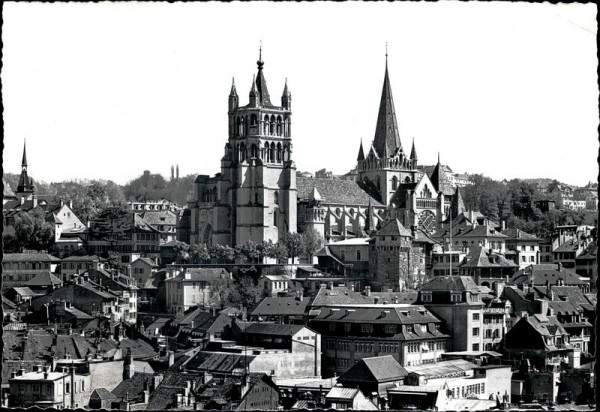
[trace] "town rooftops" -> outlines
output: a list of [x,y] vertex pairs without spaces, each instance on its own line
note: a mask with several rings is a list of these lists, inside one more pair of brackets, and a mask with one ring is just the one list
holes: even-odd
[[381,307],[375,308],[366,308],[362,307],[342,309],[332,308],[322,308],[319,314],[312,320],[317,321],[342,321],[346,323],[358,323],[362,324],[366,323],[375,324],[417,324],[440,323],[440,320],[422,306],[410,305],[406,305],[402,307],[395,306],[381,305]]
[[206,281],[208,282],[222,279],[229,280],[231,279],[231,273],[223,268],[186,268],[184,272],[179,274],[175,277],[166,280],[167,282],[174,281]]
[[158,267],[158,265],[153,260],[146,257],[140,257],[133,262],[131,263],[135,263],[139,261],[144,263],[151,267]]
[[47,262],[56,263],[60,262],[60,259],[51,255],[47,253],[5,253],[3,256],[3,262]]
[[250,315],[255,316],[268,316],[279,315],[302,316],[305,311],[310,299],[306,298],[299,300],[299,298],[293,297],[267,297],[263,299],[253,311]]
[[504,239],[508,237],[503,234],[496,229],[495,225],[489,224],[483,224],[468,228],[462,232],[457,233],[452,235],[457,238],[464,237],[475,237],[479,238],[482,237],[486,238],[491,237]]
[[306,200],[311,199],[314,187],[316,188],[322,199],[323,203],[344,205],[363,206],[368,206],[370,204],[374,206],[382,206],[380,202],[368,195],[360,186],[358,182],[351,180],[332,179],[320,178],[311,178],[297,177],[297,194],[298,200]]
[[90,396],[90,399],[111,400],[116,400],[118,397],[111,392],[104,388],[96,388],[92,393]]
[[575,252],[581,247],[582,243],[581,241],[573,239],[571,239],[562,244],[555,249],[554,248],[553,253],[560,252]]
[[73,256],[75,255],[65,258],[61,259],[61,262],[93,262],[101,260],[98,256],[94,255],[78,256]]
[[487,248],[480,246],[471,248],[469,253],[467,256],[467,260],[468,261],[459,266],[462,268],[497,268],[501,267],[510,268],[517,268],[518,265],[507,259],[501,254],[494,252]]
[[471,276],[437,276],[421,287],[421,291],[452,291],[456,292],[463,291],[469,291],[475,293],[480,293],[480,290],[474,281]]
[[13,287],[12,289],[19,295],[22,297],[34,297],[39,295],[39,294],[33,291],[28,287]]
[[151,225],[163,225],[176,226],[176,214],[169,210],[160,210],[148,211],[146,210],[141,213],[141,217],[145,220],[144,221]]
[[338,387],[334,387],[327,393],[326,398],[328,400],[340,399],[345,400],[351,400],[355,398],[359,393],[359,389],[353,388]]
[[472,370],[477,367],[477,365],[466,360],[457,359],[455,360],[442,361],[432,364],[425,364],[414,366],[406,366],[405,368],[409,374],[414,373],[421,375],[429,379],[443,378],[447,377],[464,375],[468,371]]
[[303,325],[284,324],[268,323],[250,323],[238,322],[238,325],[242,326],[242,328],[245,334],[265,335],[282,336],[293,336],[302,330],[305,329],[313,333],[316,333]]
[[65,376],[59,372],[48,372],[47,377],[44,372],[39,372],[33,371],[31,372],[26,372],[19,376],[10,379],[16,381],[54,381],[58,379],[61,379]]
[[527,283],[533,283],[533,285],[538,286],[545,285],[547,281],[549,285],[557,285],[561,279],[564,284],[563,286],[575,286],[587,283],[582,281],[576,273],[570,270],[560,267],[559,264],[553,264],[551,265],[545,264],[543,265],[531,265],[515,273],[511,279],[511,284],[516,285]]

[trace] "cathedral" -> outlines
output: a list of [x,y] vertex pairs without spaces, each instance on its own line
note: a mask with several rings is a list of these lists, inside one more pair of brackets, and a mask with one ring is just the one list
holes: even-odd
[[218,244],[236,246],[251,240],[255,242],[270,241],[276,242],[289,232],[317,230],[328,242],[357,237],[370,237],[390,220],[397,220],[403,227],[431,234],[447,219],[455,190],[439,160],[431,175],[418,168],[417,150],[413,139],[410,153],[405,152],[400,138],[386,56],[385,73],[374,138],[367,153],[361,142],[357,160],[357,180],[298,177],[292,156],[291,109],[292,99],[286,80],[279,107],[271,102],[264,71],[264,63],[259,56],[258,69],[250,88],[248,105],[241,106],[234,82],[229,95],[229,135],[221,162],[221,173],[214,176],[200,175],[195,182],[195,198],[190,204],[190,243]]

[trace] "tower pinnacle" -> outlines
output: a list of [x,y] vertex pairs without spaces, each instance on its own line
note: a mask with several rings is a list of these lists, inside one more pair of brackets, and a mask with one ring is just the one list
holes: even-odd
[[387,51],[386,53],[386,63],[383,87],[382,92],[379,109],[376,127],[375,136],[373,143],[376,152],[380,157],[384,156],[384,152],[387,152],[388,156],[394,156],[402,147],[399,134],[391,88],[387,64]]
[[26,151],[26,140],[24,140],[23,156],[22,159],[22,167],[26,167],[27,166]]

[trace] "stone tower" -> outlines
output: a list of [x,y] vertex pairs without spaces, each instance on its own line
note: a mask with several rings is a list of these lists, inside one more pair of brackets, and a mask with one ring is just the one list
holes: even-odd
[[388,205],[400,183],[410,183],[415,181],[417,161],[414,141],[411,156],[404,152],[400,139],[388,70],[386,53],[386,62],[384,80],[377,121],[375,135],[369,151],[366,157],[361,143],[357,160],[358,180],[362,182],[382,204]]
[[[220,224],[214,235],[230,233],[230,242],[224,242],[225,238],[215,240],[219,243],[228,243],[234,246],[242,244],[249,240],[256,242],[269,241],[276,242],[289,232],[296,232],[296,209],[297,205],[296,168],[292,158],[291,123],[291,95],[286,82],[281,99],[281,106],[276,106],[271,101],[263,69],[262,50],[258,62],[258,71],[252,82],[248,105],[241,107],[234,82],[229,95],[229,136],[221,166],[222,172],[217,196],[222,204],[227,203],[229,214],[227,228]],[[216,212],[225,215],[225,210]]]

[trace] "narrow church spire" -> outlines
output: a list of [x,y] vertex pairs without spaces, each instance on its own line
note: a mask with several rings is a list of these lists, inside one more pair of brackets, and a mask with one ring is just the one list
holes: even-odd
[[416,161],[417,159],[417,154],[415,146],[414,138],[413,138],[411,154],[410,156],[411,160]]
[[261,40],[259,51],[259,60],[257,61],[258,69],[258,73],[256,77],[256,85],[258,92],[259,102],[261,106],[268,107],[272,107],[269,94],[267,87],[266,80],[264,76],[263,69],[264,63],[262,59],[262,42]]
[[362,137],[360,141],[359,151],[357,159],[357,161],[360,161],[365,159],[363,147],[362,141]]
[[22,159],[22,167],[27,167],[26,150],[26,140],[24,140],[23,156]]
[[374,146],[377,153],[380,157],[383,156],[385,149],[389,155],[394,155],[402,147],[401,144],[397,122],[393,100],[387,64],[387,49],[386,51],[386,63],[384,79],[376,127],[374,142]]
[[236,79],[232,78],[232,84],[230,94],[230,96],[237,96],[237,93],[235,85],[235,80]]

